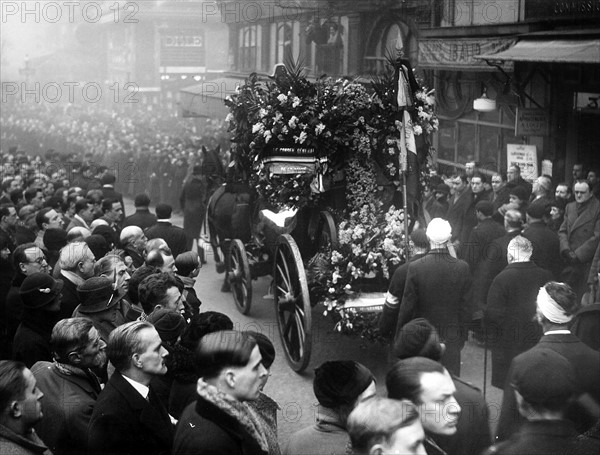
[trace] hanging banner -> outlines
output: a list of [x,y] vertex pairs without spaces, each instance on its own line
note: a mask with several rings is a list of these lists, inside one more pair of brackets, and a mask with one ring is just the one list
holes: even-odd
[[[462,39],[425,39],[419,40],[419,68],[423,69],[427,68],[434,69],[450,69],[472,71],[496,71],[495,67],[490,66],[483,60],[474,58],[475,56],[493,54],[504,51],[514,45],[515,40],[511,38],[502,38],[498,39],[488,38],[483,39],[471,38],[464,38]],[[507,63],[502,67],[507,68],[511,65]]]
[[521,171],[521,177],[527,181],[531,182],[539,176],[538,169],[537,151],[535,145],[511,144],[507,144],[507,170],[513,164],[517,164]]
[[528,136],[532,135],[543,136],[547,134],[549,119],[549,114],[545,109],[523,108],[519,108],[518,106],[515,118],[515,136]]

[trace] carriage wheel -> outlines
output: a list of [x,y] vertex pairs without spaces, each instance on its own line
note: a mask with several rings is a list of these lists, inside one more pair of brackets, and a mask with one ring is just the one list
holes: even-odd
[[310,360],[312,339],[311,334],[311,308],[305,271],[302,259],[296,243],[289,234],[279,235],[277,242],[274,261],[274,301],[279,330],[288,363],[295,372],[302,372],[308,365]]
[[317,234],[317,244],[319,249],[327,245],[329,245],[333,249],[337,248],[338,244],[337,228],[334,219],[329,211],[321,211],[319,215],[319,222]]
[[238,239],[233,239],[230,244],[228,258],[228,278],[236,307],[241,313],[245,315],[249,313],[251,307],[252,293],[252,281],[249,264],[245,248],[243,242]]

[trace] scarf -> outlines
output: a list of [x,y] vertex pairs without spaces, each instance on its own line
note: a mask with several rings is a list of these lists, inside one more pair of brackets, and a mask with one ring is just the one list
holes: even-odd
[[85,370],[75,366],[62,363],[55,361],[54,365],[58,371],[62,374],[66,376],[74,376],[83,377],[89,380],[91,384],[95,391],[99,394],[102,389],[100,380],[90,369],[85,369]]
[[264,424],[256,413],[247,405],[220,391],[215,387],[206,383],[201,378],[198,382],[197,392],[200,397],[217,407],[223,412],[236,420],[244,429],[259,445],[262,451],[270,454],[279,453],[279,447],[270,447],[265,430],[263,427]]

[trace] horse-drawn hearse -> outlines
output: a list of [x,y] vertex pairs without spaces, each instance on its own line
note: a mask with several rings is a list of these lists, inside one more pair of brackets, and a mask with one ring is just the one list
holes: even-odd
[[[372,330],[374,318],[364,315],[381,309],[390,273],[401,262],[408,218],[403,210],[397,210],[401,173],[406,147],[401,139],[406,126],[391,93],[384,93],[386,87],[393,87],[395,75],[381,81],[370,92],[364,85],[347,80],[321,79],[311,83],[298,70],[278,68],[273,76],[265,80],[253,74],[226,103],[232,112],[228,117],[232,139],[231,161],[228,181],[211,196],[208,204],[207,219],[217,270],[225,273],[223,290],[232,292],[236,308],[247,315],[252,307],[252,279],[271,274],[271,290],[281,338],[289,366],[299,373],[309,365],[312,346],[311,327],[312,306],[323,304],[325,313],[336,316],[336,329],[342,332]],[[362,292],[366,282],[379,291],[377,298]]]

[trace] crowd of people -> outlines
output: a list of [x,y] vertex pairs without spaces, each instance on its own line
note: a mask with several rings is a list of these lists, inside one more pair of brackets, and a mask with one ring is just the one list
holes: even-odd
[[[378,396],[374,376],[363,364],[349,360],[330,360],[315,369],[313,388],[318,404],[315,424],[294,433],[286,442],[277,437],[278,404],[264,392],[276,350],[264,333],[234,331],[232,321],[223,314],[204,310],[194,288],[203,261],[192,245],[198,229],[187,231],[170,223],[172,212],[192,199],[182,184],[201,174],[198,156],[183,143],[168,150],[167,157],[179,156],[183,163],[180,176],[167,176],[179,185],[148,194],[151,183],[123,181],[113,166],[92,164],[116,147],[120,162],[142,164],[149,143],[138,139],[129,120],[99,118],[25,121],[17,115],[3,120],[3,144],[26,132],[47,134],[45,146],[62,135],[67,139],[70,158],[59,152],[28,154],[18,148],[2,154],[0,210],[0,453],[5,454],[322,454],[596,454],[600,444],[600,352],[597,296],[600,255],[600,206],[594,172],[584,178],[578,165],[572,183],[558,185],[553,194],[551,178],[542,175],[531,185],[520,177],[518,166],[511,166],[508,174],[483,175],[469,164],[465,172],[434,183],[424,191],[418,226],[411,233],[412,258],[394,272],[380,321],[380,332],[391,339],[392,358],[385,381],[386,397]],[[461,350],[470,332],[492,351],[492,384],[505,390],[494,441],[491,431],[489,410],[481,391],[461,379]],[[116,184],[134,197],[135,213],[128,213]],[[153,162],[152,171],[164,168]],[[65,150],[57,141],[54,150]]]

